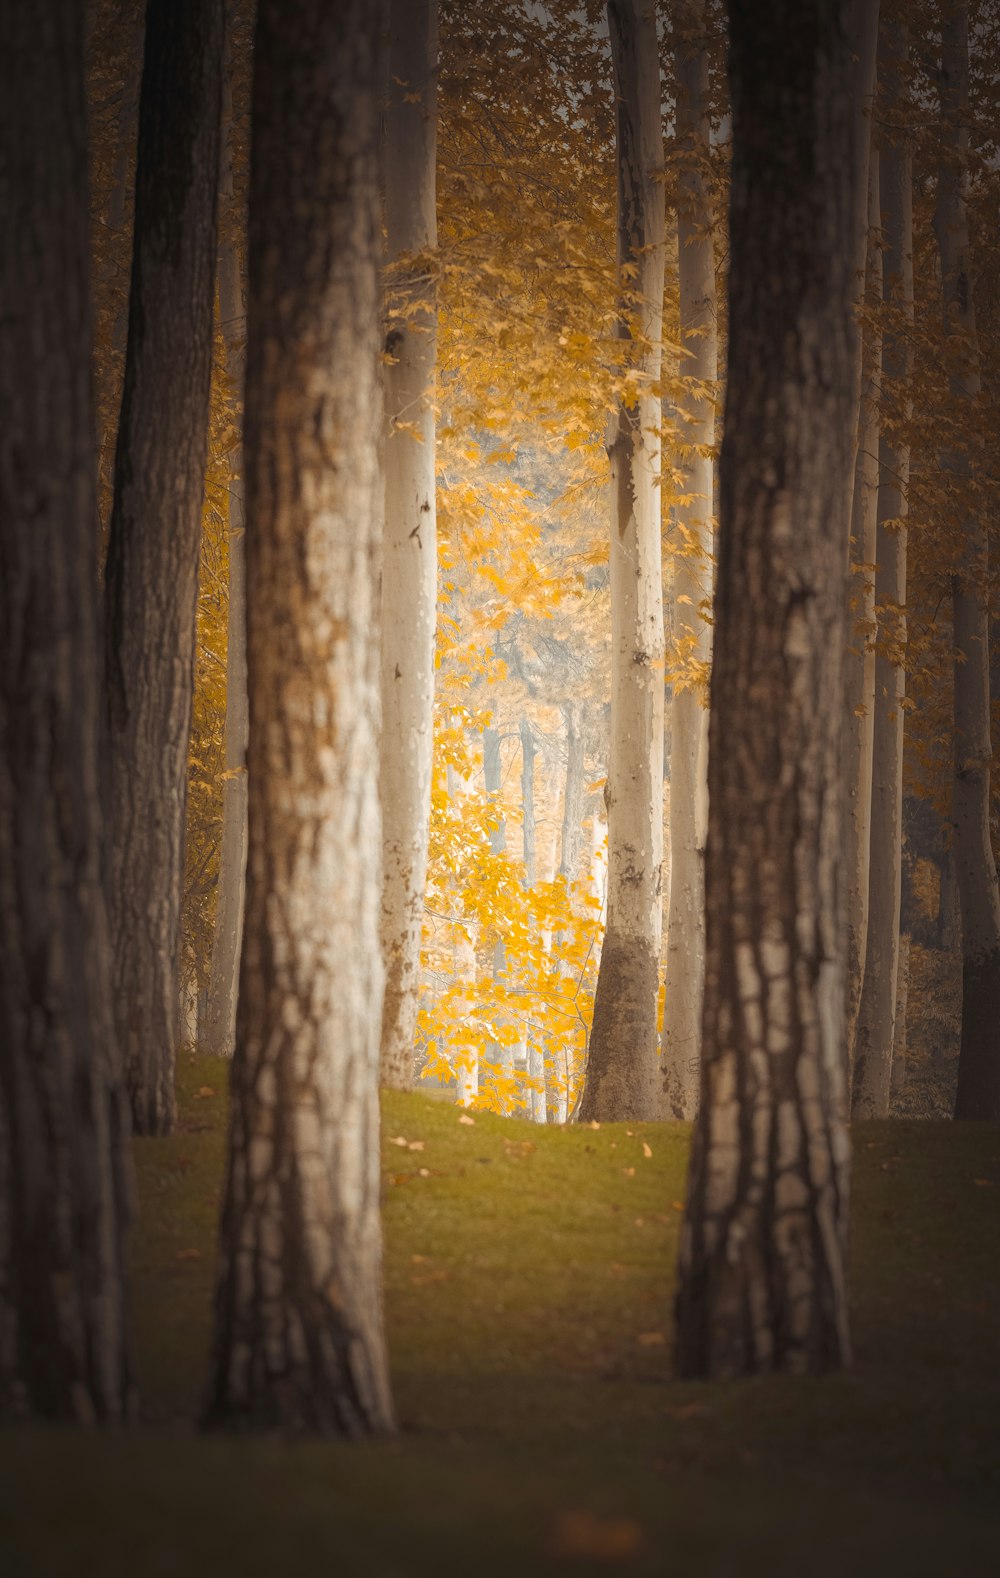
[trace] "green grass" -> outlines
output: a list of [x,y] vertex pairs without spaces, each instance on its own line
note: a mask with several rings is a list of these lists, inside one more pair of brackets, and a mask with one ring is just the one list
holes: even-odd
[[724,1387],[671,1380],[669,1312],[689,1135],[682,1125],[546,1129],[480,1114],[467,1126],[453,1107],[415,1094],[384,1099],[386,1304],[400,1432],[396,1440],[363,1447],[199,1437],[192,1427],[204,1379],[224,1123],[225,1064],[187,1057],[182,1063],[180,1131],[170,1140],[136,1145],[140,1214],[133,1255],[133,1307],[146,1429],[88,1437],[69,1431],[17,1431],[0,1436],[0,1573],[6,1578],[95,1572],[102,1578],[191,1575],[495,1575],[599,1571],[743,1578],[743,1574],[995,1578],[1000,1559],[1000,1128],[896,1121],[857,1129],[852,1263],[856,1364],[849,1373],[822,1382],[778,1379]]

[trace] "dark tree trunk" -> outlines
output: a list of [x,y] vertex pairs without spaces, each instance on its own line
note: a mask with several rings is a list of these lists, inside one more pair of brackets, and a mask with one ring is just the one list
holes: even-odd
[[853,88],[848,0],[782,0],[764,12],[730,1],[730,71],[733,107],[729,375],[721,464],[720,552],[711,701],[706,973],[702,1087],[681,1245],[677,1357],[684,1375],[731,1375],[774,1370],[821,1372],[845,1363],[849,1350],[845,1258],[849,1172],[844,1037],[841,744],[847,585],[846,544],[857,410],[854,239],[862,188],[852,151],[861,104]]
[[91,336],[82,10],[74,0],[0,0],[3,81],[0,85],[0,211],[5,216],[0,243],[0,699],[0,1415],[119,1421],[127,1411],[129,1376],[123,1289],[124,1232],[129,1212],[128,1121],[114,1038],[107,920],[102,879],[102,820],[98,764],[100,725],[96,488],[90,370]]
[[124,391],[118,436],[107,570],[106,673],[111,743],[111,817],[110,901],[118,1030],[136,1130],[144,1134],[166,1134],[174,1120],[174,1063],[178,1033],[178,965],[188,747],[192,702],[200,536],[211,361],[223,34],[222,0],[149,0],[140,104],[133,259]]
[[[953,844],[961,917],[963,966],[962,1029],[955,1117],[963,1119],[1000,1119],[1000,898],[990,834],[991,726],[989,627],[989,541],[981,503],[975,499],[965,521],[962,560],[953,579],[954,685],[954,727]],[[965,192],[969,136],[968,92],[969,52],[967,8],[959,6],[950,11],[943,28],[940,94],[943,139],[946,151],[939,173],[935,225],[941,260],[946,335],[964,339],[964,345],[952,349],[950,392],[957,405],[979,399],[981,383]],[[981,459],[969,445],[942,457],[942,464],[966,496]]]
[[378,1083],[382,969],[379,947],[378,655],[376,573],[380,488],[378,111],[382,82],[380,9],[364,0],[261,0],[256,31],[249,245],[246,409],[249,732],[249,847],[245,920],[208,1420],[229,1427],[302,1429],[352,1438],[387,1429],[392,1421],[382,1315]]

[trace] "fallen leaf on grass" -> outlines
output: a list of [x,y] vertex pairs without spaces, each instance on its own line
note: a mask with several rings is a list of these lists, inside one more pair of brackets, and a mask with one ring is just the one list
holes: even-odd
[[389,1137],[387,1143],[403,1148],[407,1148],[408,1142],[405,1137],[401,1136]]
[[201,1257],[201,1252],[195,1248],[189,1248],[176,1251],[175,1259],[180,1262],[198,1261]]
[[425,1146],[425,1142],[418,1140],[414,1140],[407,1142],[407,1148],[411,1151],[415,1151],[420,1152],[424,1150]]
[[637,1341],[640,1346],[648,1348],[664,1346],[666,1343],[666,1337],[664,1333],[660,1331],[650,1331],[638,1334]]
[[635,1167],[627,1167],[622,1169],[623,1176],[630,1178],[635,1176]]
[[204,1099],[216,1096],[216,1091],[213,1087],[203,1086],[198,1089],[196,1095],[196,1099]]
[[555,1559],[618,1562],[636,1556],[643,1546],[643,1533],[638,1523],[627,1517],[602,1517],[584,1510],[570,1510],[557,1514],[546,1543],[546,1553]]
[[975,1178],[973,1181],[976,1186],[981,1187],[992,1187],[992,1180],[985,1178]]
[[683,1202],[676,1200],[672,1202],[672,1210],[683,1212],[684,1208]]
[[596,1120],[591,1120],[587,1126],[593,1130],[599,1130],[601,1126],[600,1122]]
[[449,1279],[450,1273],[442,1268],[422,1273],[412,1274],[409,1279],[411,1285],[418,1286],[441,1282]]
[[642,1146],[643,1154],[646,1159],[651,1159],[653,1154],[651,1147],[644,1141]]
[[460,1115],[458,1120],[459,1124],[467,1126],[473,1126],[475,1122],[475,1119],[467,1114]]

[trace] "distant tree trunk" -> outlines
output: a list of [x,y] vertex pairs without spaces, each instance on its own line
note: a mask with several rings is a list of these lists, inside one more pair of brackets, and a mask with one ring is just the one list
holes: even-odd
[[[247,829],[247,791],[246,758],[248,725],[243,453],[241,432],[230,454],[228,497],[228,615],[225,731],[225,770],[215,927],[204,1027],[200,1038],[203,1050],[216,1056],[231,1056],[234,1049],[237,995],[245,893]],[[219,252],[218,269],[219,312],[226,351],[226,372],[237,403],[236,420],[241,430],[245,368],[246,320],[239,239],[242,229],[234,212],[232,59],[228,60],[223,96],[223,152],[220,175],[220,195],[226,229]]]
[[[382,1082],[391,1088],[408,1089],[412,1079],[430,814],[437,579],[434,386],[437,316],[435,282],[426,265],[413,263],[399,284],[405,307],[418,310],[393,320],[385,346],[393,361],[385,367],[385,503],[382,594],[382,706],[381,785],[384,824],[381,940],[387,972],[381,1041]],[[385,172],[387,243],[390,266],[436,246],[436,188],[437,0],[389,0],[390,46]]]
[[567,703],[563,709],[566,734],[566,773],[564,782],[563,809],[561,828],[559,874],[564,880],[569,894],[579,875],[581,830],[583,815],[583,785],[585,765],[585,745],[578,709],[571,703]]
[[[875,583],[880,415],[879,410],[882,356],[881,328],[875,325],[863,337],[863,374],[851,514],[852,608],[847,646],[845,710],[846,714],[845,775],[847,797],[845,881],[847,900],[847,1020],[846,1043],[851,1074],[867,946],[875,691]],[[879,152],[872,148],[868,180],[868,216],[873,239],[868,249],[867,268],[868,294],[881,302],[883,283]]]
[[865,964],[857,1027],[851,1106],[856,1117],[888,1116],[899,954],[902,865],[902,789],[905,683],[907,516],[910,452],[906,426],[912,410],[911,382],[913,355],[912,157],[908,139],[890,128],[900,120],[904,105],[902,81],[909,45],[906,23],[895,23],[883,29],[879,74],[885,89],[887,127],[883,127],[880,161],[881,204],[884,220],[883,295],[893,314],[883,337],[882,400],[891,407],[891,420],[884,425],[879,444],[875,597],[879,630],[876,648],[868,909]]
[[523,858],[525,870],[525,886],[530,889],[534,887],[536,879],[536,847],[534,801],[534,761],[536,749],[531,723],[528,718],[521,718],[519,729],[522,752],[522,814]]
[[[504,854],[506,850],[506,820],[502,813],[501,796],[502,782],[501,778],[500,733],[488,725],[483,732],[484,774],[484,787],[494,804],[498,817],[497,825],[490,830],[490,844],[493,854]],[[494,983],[506,982],[507,962],[505,937],[498,933],[493,942],[492,973]],[[489,1050],[490,1061],[500,1066],[506,1076],[514,1073],[514,1047],[498,1042],[491,1042]]]
[[710,816],[706,874],[707,940],[702,1082],[681,1244],[677,1358],[682,1375],[732,1375],[775,1370],[819,1372],[845,1363],[849,1351],[845,1256],[849,1167],[844,1046],[841,747],[850,488],[856,435],[854,243],[858,204],[865,201],[851,153],[861,104],[853,85],[848,0],[783,0],[760,12],[732,0],[729,6],[733,144],[730,226],[729,375],[721,463],[721,521],[710,727]]
[[[454,930],[452,948],[452,979],[465,984],[461,1003],[471,1012],[476,1007],[477,969],[475,930],[467,921]],[[458,1090],[457,1103],[464,1107],[471,1106],[479,1090],[479,1053],[464,1037],[454,1049]],[[468,786],[449,762],[446,769],[446,780],[449,803],[453,806]],[[450,884],[452,902],[455,912],[460,908],[458,897],[461,888],[458,879],[453,877]]]
[[[963,963],[962,1034],[955,1116],[964,1119],[1000,1119],[1000,902],[995,861],[990,838],[990,784],[991,762],[988,589],[988,534],[982,514],[975,509],[965,521],[963,560],[953,580],[954,684],[955,721],[953,811],[955,860],[961,912]],[[956,352],[949,383],[952,400],[974,402],[980,397],[981,384],[965,192],[969,131],[968,98],[969,53],[967,9],[960,6],[946,10],[942,28],[942,66],[940,75],[941,131],[947,152],[939,168],[935,227],[941,259],[946,334],[965,342]],[[975,472],[977,461],[967,448],[942,456],[942,465],[963,485]]]
[[2,1],[3,77],[0,92],[0,209],[7,217],[0,236],[0,565],[0,1417],[120,1421],[127,1412],[130,1382],[123,1279],[124,1237],[131,1204],[127,1108],[114,1038],[108,927],[102,877],[103,816],[99,783],[100,657],[97,585],[97,519],[91,367],[87,158],[82,9],[72,0]]
[[[714,384],[717,378],[717,318],[712,217],[706,168],[709,154],[708,58],[703,0],[695,0],[677,13],[677,137],[683,165],[680,176],[681,200],[678,212],[678,279],[683,376],[699,382],[686,398],[684,439],[692,448],[682,463],[681,493],[690,500],[677,506],[672,581],[673,633],[683,660],[708,667],[711,655],[711,628],[703,614],[712,592],[713,446],[715,442]],[[707,828],[707,712],[698,689],[690,684],[674,692],[671,704],[671,787],[669,817],[670,868],[665,1005],[662,1046],[666,1114],[677,1119],[692,1119],[697,1108],[704,963],[704,845]]]
[[380,8],[360,0],[260,0],[256,35],[249,245],[246,413],[250,839],[246,906],[208,1421],[235,1427],[301,1429],[354,1438],[390,1428],[392,1421],[381,1302],[378,1064],[382,969],[379,951],[378,666],[376,560],[380,489],[378,114],[382,84]]
[[607,444],[610,462],[612,650],[611,744],[608,776],[609,870],[607,921],[596,989],[585,1086],[579,1110],[581,1119],[652,1119],[660,1113],[662,1085],[657,1046],[657,1005],[662,923],[664,637],[662,600],[660,472],[660,400],[654,389],[660,375],[665,236],[660,88],[655,15],[647,0],[607,0],[615,90],[618,185],[617,253],[622,293],[618,331],[621,338],[637,333],[636,362],[643,379],[636,399],[622,401],[609,426]]
[[894,1035],[891,1062],[891,1084],[889,1110],[891,1115],[897,1114],[906,1090],[907,1060],[907,1023],[911,946],[911,935],[901,931],[899,949],[899,959],[894,1024]]
[[106,666],[111,748],[110,891],[116,1012],[135,1129],[141,1134],[167,1134],[175,1121],[174,1066],[178,1038],[180,913],[184,868],[184,826],[194,665],[198,571],[212,345],[223,21],[221,0],[149,0],[140,108],[133,260],[124,391],[117,446],[106,582]]

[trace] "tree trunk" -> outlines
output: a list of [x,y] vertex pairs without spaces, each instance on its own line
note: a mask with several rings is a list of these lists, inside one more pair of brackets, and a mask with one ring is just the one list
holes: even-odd
[[660,449],[661,411],[656,387],[660,374],[665,242],[662,129],[655,16],[647,0],[607,0],[615,90],[618,181],[617,254],[622,292],[618,332],[623,340],[636,332],[635,361],[641,377],[638,396],[622,400],[609,426],[607,444],[610,462],[612,651],[611,745],[608,780],[609,854],[608,912],[596,990],[585,1087],[579,1109],[582,1119],[651,1119],[659,1115],[661,1088],[657,1040],[657,1006],[662,919],[664,641],[661,562]]
[[[711,657],[711,628],[704,615],[712,593],[713,448],[715,441],[714,385],[717,378],[717,319],[712,215],[706,171],[710,141],[708,110],[708,60],[703,0],[695,0],[678,16],[677,87],[677,138],[684,165],[680,176],[681,200],[678,212],[678,277],[682,376],[699,382],[686,398],[684,441],[691,447],[682,461],[681,494],[688,500],[677,505],[672,572],[673,631],[680,661],[708,669]],[[669,817],[670,870],[665,1005],[662,1047],[666,1114],[677,1119],[693,1119],[697,1107],[704,962],[704,844],[707,827],[707,712],[698,686],[689,683],[674,691],[671,706],[671,787]]]
[[[243,449],[241,433],[231,452],[228,497],[228,612],[225,731],[225,772],[215,927],[202,1046],[204,1051],[219,1056],[232,1056],[235,1038],[236,1008],[245,894],[247,827],[247,787],[246,764],[248,717],[246,658],[246,585],[244,519]],[[220,197],[226,229],[218,259],[219,312],[226,353],[226,372],[237,404],[236,419],[241,431],[245,372],[246,317],[239,242],[242,226],[234,212],[232,59],[228,59],[223,96],[223,153],[220,172]]]
[[536,879],[536,842],[534,804],[534,761],[536,749],[531,723],[527,718],[521,718],[519,729],[522,752],[522,815],[523,857],[525,872],[525,885],[529,889],[534,887]]
[[[847,800],[845,878],[847,903],[846,966],[847,998],[846,1045],[851,1075],[867,945],[869,894],[869,873],[875,697],[875,567],[876,555],[882,339],[879,325],[864,334],[864,362],[851,514],[851,626],[848,637],[845,688],[845,773]],[[869,246],[867,262],[868,297],[881,301],[883,286],[879,153],[872,149],[868,178],[868,217],[873,239]]]
[[208,1419],[219,1425],[309,1430],[354,1438],[389,1428],[392,1421],[381,1302],[378,1066],[382,968],[379,952],[378,666],[376,557],[380,494],[378,114],[382,83],[381,16],[366,0],[260,0],[256,34],[249,251],[246,411],[250,853]]
[[132,275],[124,392],[118,436],[106,584],[106,667],[111,749],[110,799],[112,820],[110,891],[116,1013],[135,1129],[141,1134],[167,1134],[175,1121],[174,1066],[178,1037],[180,912],[184,873],[184,826],[194,665],[199,554],[211,360],[223,25],[221,0],[149,0],[141,94]]
[[909,989],[911,947],[912,937],[906,932],[901,932],[900,939],[891,1069],[891,1084],[889,1110],[890,1115],[899,1115],[899,1110],[905,1094],[907,1067],[907,1020]]
[[[385,171],[388,262],[407,271],[399,281],[402,312],[393,318],[385,347],[392,360],[385,368],[385,502],[382,592],[382,701],[381,788],[383,808],[383,886],[381,935],[387,977],[381,1041],[382,1082],[391,1088],[408,1089],[412,1081],[414,1040],[419,996],[420,954],[430,817],[437,578],[434,383],[437,317],[435,282],[426,265],[426,252],[436,247],[435,182],[437,62],[437,0],[390,0],[390,48]],[[422,254],[420,261],[405,262],[411,254]]]
[[856,435],[854,244],[858,204],[865,201],[851,153],[861,104],[852,80],[849,0],[781,0],[764,12],[729,3],[733,149],[730,225],[729,372],[720,479],[720,544],[710,724],[706,963],[702,1082],[681,1245],[676,1357],[682,1375],[732,1375],[775,1370],[819,1372],[844,1364],[849,1352],[845,1259],[849,1170],[844,1043],[841,758],[850,488]]
[[902,787],[905,687],[907,510],[910,458],[907,425],[912,411],[913,277],[912,244],[912,152],[907,138],[890,128],[900,120],[904,105],[902,82],[908,54],[908,28],[899,22],[883,29],[879,68],[884,86],[887,126],[883,128],[880,167],[881,204],[884,220],[883,297],[892,314],[883,335],[882,398],[892,417],[883,427],[879,443],[875,599],[879,629],[876,650],[869,868],[869,895],[866,952],[853,1070],[852,1111],[857,1118],[888,1116],[899,953],[902,864]]
[[[493,803],[498,819],[489,834],[491,850],[494,854],[504,854],[506,850],[506,820],[502,813],[500,796],[502,786],[499,732],[488,725],[483,732],[484,772],[484,786]],[[514,1047],[493,1041],[489,1048],[489,1060],[503,1069],[505,1076],[514,1073]],[[505,982],[507,974],[507,961],[504,935],[496,935],[493,945],[492,972],[494,983]]]
[[565,880],[568,896],[579,876],[581,833],[583,814],[583,785],[585,765],[585,745],[578,709],[571,703],[566,703],[563,709],[566,732],[566,772],[564,784],[563,809],[561,828],[559,875]]
[[[963,963],[962,1033],[955,1117],[965,1119],[1000,1119],[1000,902],[995,861],[990,838],[990,785],[991,763],[988,593],[988,534],[981,513],[975,508],[965,520],[962,561],[953,580],[954,688],[954,851],[961,915]],[[943,21],[940,85],[942,133],[947,152],[939,169],[935,227],[941,259],[946,335],[954,342],[950,392],[955,402],[978,400],[981,387],[965,193],[966,165],[969,141],[968,96],[969,55],[967,10],[957,6]],[[964,492],[979,462],[967,448],[942,456],[942,465]]]
[[130,1367],[125,1329],[124,1240],[131,1195],[127,1108],[114,1038],[108,927],[102,877],[103,823],[99,778],[100,686],[96,482],[91,372],[87,158],[82,9],[72,0],[42,0],[31,8],[8,0],[0,5],[4,74],[0,100],[0,210],[9,217],[0,236],[0,537],[0,1416],[120,1421],[129,1409]]

